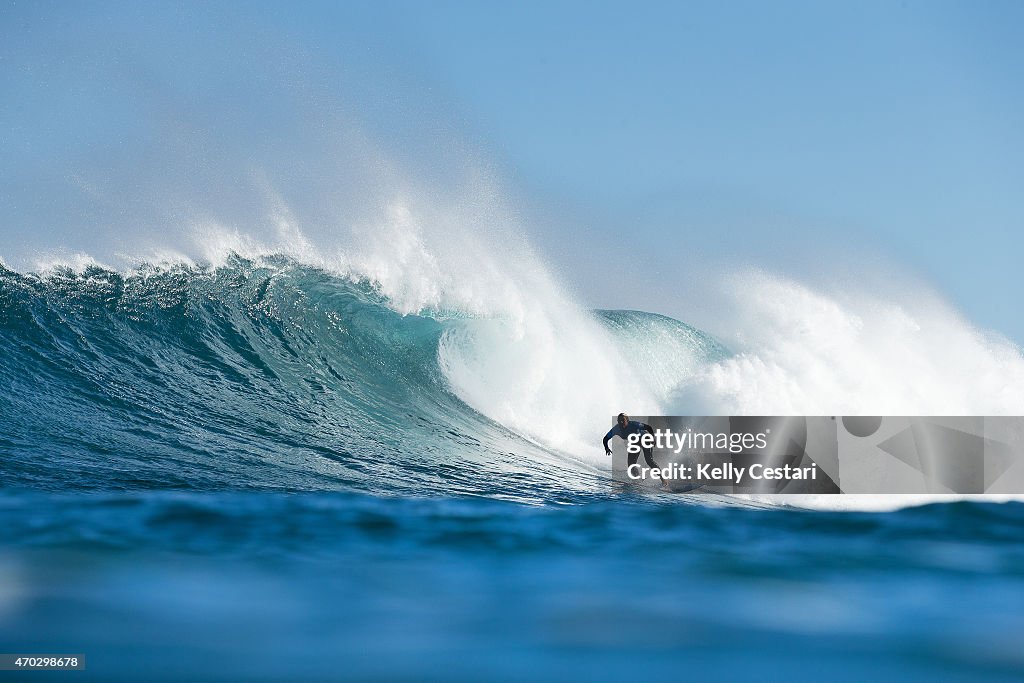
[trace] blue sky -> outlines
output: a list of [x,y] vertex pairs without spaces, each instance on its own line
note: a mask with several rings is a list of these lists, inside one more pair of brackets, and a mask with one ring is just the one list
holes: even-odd
[[[129,211],[136,198],[126,190],[118,208],[87,206],[63,189],[68,177],[128,184],[153,139],[205,129],[204,118],[231,121],[183,156],[238,156],[248,137],[286,139],[309,119],[275,95],[288,88],[339,103],[422,168],[443,168],[454,139],[495,166],[508,186],[530,209],[540,247],[598,305],[642,308],[645,288],[672,289],[672,254],[755,264],[796,274],[834,263],[881,262],[929,282],[977,323],[1024,341],[1024,320],[1020,313],[1024,170],[1024,48],[1020,39],[1024,5],[1012,2],[690,3],[344,3],[176,5],[6,3],[0,8],[0,222],[0,256],[50,233],[54,241],[82,239],[78,227]],[[608,255],[626,239],[651,255],[635,279],[607,273]],[[197,201],[246,201],[207,189],[212,183],[195,180]]]

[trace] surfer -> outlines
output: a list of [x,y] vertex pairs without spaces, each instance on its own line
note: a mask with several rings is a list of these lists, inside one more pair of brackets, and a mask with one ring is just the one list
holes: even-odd
[[[617,435],[628,442],[629,437],[635,434],[640,435],[645,431],[653,435],[655,431],[648,425],[635,420],[631,421],[626,413],[620,413],[617,417],[617,424],[604,436],[603,443],[606,455],[611,455],[612,451],[609,447],[609,441]],[[652,448],[643,448],[638,441],[637,446],[641,448],[648,467],[653,468],[658,467],[652,456]],[[636,463],[639,456],[638,452],[629,453],[627,449],[627,467]]]

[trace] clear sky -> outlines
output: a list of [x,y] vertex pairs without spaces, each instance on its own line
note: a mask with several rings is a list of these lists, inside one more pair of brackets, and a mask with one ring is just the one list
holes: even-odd
[[[281,81],[301,82],[303,97],[336,100],[423,168],[444,168],[446,148],[467,147],[490,162],[536,217],[539,248],[569,273],[594,305],[647,308],[621,280],[601,275],[609,251],[631,243],[653,255],[634,284],[645,288],[673,265],[667,256],[683,253],[757,264],[797,274],[840,262],[848,272],[859,260],[880,261],[927,281],[977,323],[1024,342],[1024,271],[1018,262],[1024,246],[1024,40],[1024,4],[1017,2],[892,2],[527,3],[441,2],[380,3],[88,4],[3,2],[0,13],[0,254],[8,259],[25,243],[81,239],[80,228],[106,214],[67,191],[114,181],[127,185],[154,138],[187,139],[209,111],[231,122],[201,147],[207,168],[218,153],[237,154],[249,137],[275,137],[282,147],[304,119],[277,96]],[[122,189],[118,207],[105,211],[124,214],[136,197]]]

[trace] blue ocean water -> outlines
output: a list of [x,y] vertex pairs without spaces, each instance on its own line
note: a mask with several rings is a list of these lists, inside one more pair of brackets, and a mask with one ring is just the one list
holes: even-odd
[[[0,642],[4,651],[85,653],[84,680],[388,680],[657,679],[858,680],[878,676],[912,680],[1018,680],[1024,671],[1024,559],[1021,503],[956,502],[879,512],[810,511],[700,495],[671,495],[621,488],[603,470],[525,436],[469,407],[449,386],[438,363],[438,346],[449,328],[470,324],[458,314],[399,315],[372,286],[288,261],[233,259],[223,267],[144,267],[127,274],[96,268],[36,275],[0,270],[0,526]],[[597,320],[615,335],[665,333],[706,359],[729,353],[712,339],[678,321],[638,313],[602,312]]]

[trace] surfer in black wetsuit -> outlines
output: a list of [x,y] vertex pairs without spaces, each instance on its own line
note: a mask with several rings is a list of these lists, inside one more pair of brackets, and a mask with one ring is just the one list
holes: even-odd
[[[604,436],[603,443],[606,455],[611,455],[612,451],[609,447],[609,441],[615,436],[619,436],[628,442],[630,436],[636,434],[640,435],[645,431],[653,435],[655,431],[648,425],[635,420],[631,421],[626,413],[620,413],[617,417],[617,424]],[[651,468],[658,467],[652,456],[652,448],[641,448],[647,465]],[[627,451],[627,467],[637,463],[639,452],[630,453]],[[636,446],[640,446],[639,441]]]

